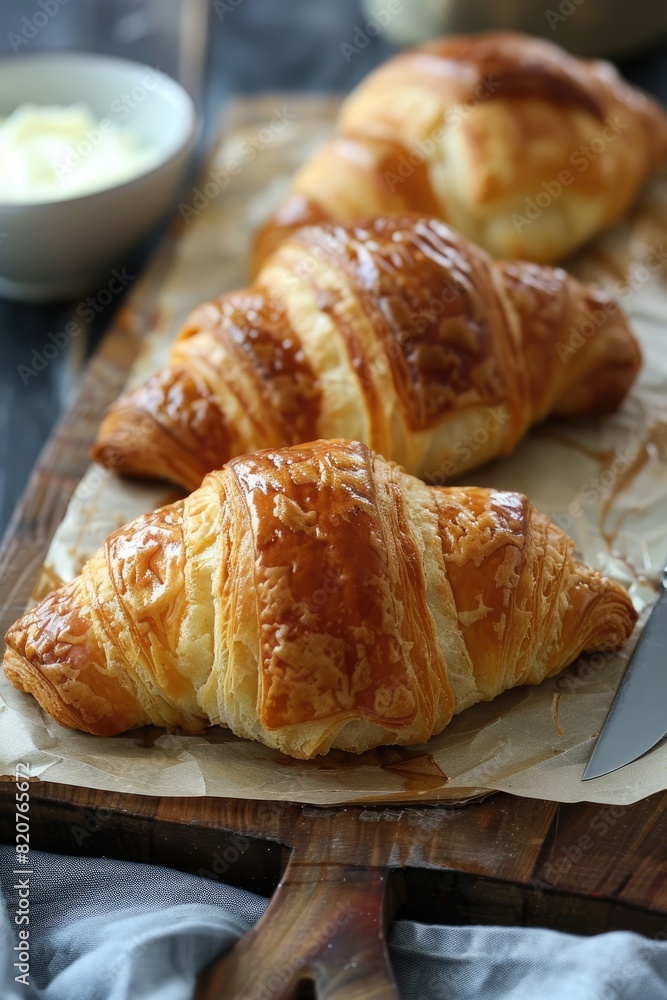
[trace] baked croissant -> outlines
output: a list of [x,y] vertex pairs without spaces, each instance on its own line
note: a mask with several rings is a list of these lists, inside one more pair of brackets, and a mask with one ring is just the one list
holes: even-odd
[[507,32],[491,32],[477,35],[445,38],[396,56],[368,76],[345,101],[338,119],[337,136],[310,159],[295,177],[289,195],[258,235],[255,247],[255,270],[266,256],[293,228],[329,220],[347,221],[374,215],[425,212],[442,218],[497,257],[520,258],[552,264],[616,222],[627,211],[642,184],[667,153],[667,118],[656,102],[622,80],[607,62],[584,62],[547,41]]
[[568,416],[605,414],[619,406],[640,367],[640,353],[620,309],[604,291],[580,283],[564,272],[523,262],[498,263],[437,219],[379,218],[364,225],[310,227],[296,233],[272,255],[253,286],[206,304],[192,314],[171,351],[169,366],[112,405],[101,426],[93,457],[119,473],[158,476],[195,489],[208,471],[219,468],[234,455],[321,438],[343,437],[363,441],[410,472],[440,483],[496,456],[509,453],[531,425],[549,414]]
[[637,616],[624,588],[572,559],[573,542],[519,494],[476,488],[429,487],[359,443],[340,440],[313,443],[234,459],[186,499],[143,516],[111,535],[74,581],[43,600],[8,631],[4,668],[13,685],[30,692],[59,723],[106,736],[148,723],[194,731],[215,723],[295,757],[309,758],[332,747],[358,752],[383,744],[415,744],[442,730],[455,713],[516,685],[535,684],[556,673],[584,650],[614,650],[627,640]]

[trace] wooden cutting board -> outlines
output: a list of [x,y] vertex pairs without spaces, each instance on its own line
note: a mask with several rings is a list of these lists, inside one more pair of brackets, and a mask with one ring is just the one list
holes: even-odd
[[[263,983],[276,1000],[298,994],[331,998],[396,997],[384,943],[388,922],[397,914],[440,923],[470,922],[545,926],[581,934],[622,928],[667,937],[667,794],[656,795],[630,806],[567,805],[497,794],[464,805],[318,808],[290,804],[214,798],[178,798],[126,795],[35,781],[31,787],[30,840],[31,848],[78,855],[104,855],[170,866],[228,882],[273,897],[266,914],[254,930],[200,980],[198,997],[242,998]],[[104,408],[119,392],[140,344],[136,332],[120,315],[88,367],[77,398],[44,449],[9,528],[0,556],[0,626],[4,631],[24,610],[53,534],[64,513],[64,501],[87,468],[89,451]],[[15,840],[14,786],[10,776],[0,784],[0,835],[6,843]],[[401,765],[408,797],[427,779],[422,765],[407,758]],[[166,265],[174,237],[160,250]],[[157,308],[157,301],[146,301],[146,312]]]
[[[300,979],[315,981],[318,998],[395,997],[385,946],[388,923],[396,914],[427,922],[541,926],[582,934],[627,930],[667,938],[667,793],[628,806],[564,805],[497,794],[461,807],[343,808],[326,809],[280,803],[204,798],[183,799],[125,795],[35,781],[30,794],[30,847],[65,854],[115,857],[173,867],[273,896],[264,918],[201,980],[199,998],[243,998],[281,971],[286,976],[274,998],[291,998]],[[0,782],[0,838],[11,843],[14,835],[14,783]]]
[[[584,934],[620,928],[667,937],[667,794],[655,795],[631,806],[567,805],[497,794],[459,807],[321,808],[278,803],[208,798],[163,798],[96,791],[47,782],[33,782],[31,794],[31,847],[56,853],[104,855],[170,866],[239,885],[273,897],[265,917],[200,984],[199,997],[244,997],[254,985],[282,975],[273,997],[291,997],[300,981],[315,981],[318,997],[395,997],[385,946],[387,922],[397,913],[425,921],[540,925]],[[102,411],[121,388],[139,343],[121,321],[106,337],[84,375],[78,397],[42,452],[0,551],[0,626],[3,630],[22,613],[69,494],[87,467],[89,451]],[[14,785],[10,779],[0,783],[0,835],[6,843],[14,840]],[[417,767],[413,780],[416,786],[425,779]],[[410,760],[402,766],[410,778]]]

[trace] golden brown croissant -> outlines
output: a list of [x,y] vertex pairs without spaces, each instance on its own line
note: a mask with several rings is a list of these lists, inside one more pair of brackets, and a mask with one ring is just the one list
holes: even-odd
[[572,559],[572,541],[519,494],[482,489],[429,487],[356,442],[323,441],[234,459],[186,499],[141,517],[111,536],[74,581],[38,604],[8,631],[4,668],[11,682],[30,693],[62,724],[108,736],[148,722],[192,731],[216,722],[296,757],[310,757],[334,747],[358,752],[382,744],[414,744],[440,731],[458,711],[516,685],[535,684],[559,671],[584,650],[617,649],[627,640],[637,616],[624,588]]
[[494,32],[467,37],[450,37],[398,55],[369,75],[344,102],[338,121],[338,135],[309,161],[294,178],[290,194],[259,234],[255,248],[255,269],[292,228],[328,220],[346,221],[374,215],[424,212],[440,217],[498,257],[523,258],[542,263],[554,263],[618,220],[632,203],[641,185],[667,153],[667,118],[656,102],[622,80],[608,62],[583,62],[549,42],[514,33]]
[[377,219],[363,226],[316,226],[297,232],[271,257],[252,288],[229,294],[194,311],[172,349],[169,366],[111,407],[101,426],[93,457],[119,473],[158,476],[196,489],[205,474],[239,454],[321,438],[343,437],[364,442],[413,473],[440,483],[513,448],[531,425],[550,414],[571,416],[612,412],[621,402],[639,369],[640,354],[622,313],[606,292],[580,283],[564,272],[527,263],[496,263],[440,221],[417,217]]

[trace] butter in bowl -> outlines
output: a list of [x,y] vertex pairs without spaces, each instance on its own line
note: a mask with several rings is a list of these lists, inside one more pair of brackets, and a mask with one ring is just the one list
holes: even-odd
[[182,183],[197,132],[197,115],[191,98],[180,85],[155,68],[121,59],[85,54],[35,54],[0,61],[0,296],[30,301],[64,298],[83,293],[149,233],[172,203]]

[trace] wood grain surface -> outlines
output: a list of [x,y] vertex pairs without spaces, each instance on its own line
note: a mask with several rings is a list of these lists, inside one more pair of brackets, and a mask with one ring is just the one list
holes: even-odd
[[[177,868],[273,897],[267,913],[251,933],[200,978],[198,1000],[249,996],[250,987],[267,982],[275,1000],[292,997],[304,982],[313,982],[318,998],[395,997],[385,949],[388,922],[395,914],[429,922],[542,926],[582,934],[624,929],[662,938],[667,932],[665,793],[629,806],[562,805],[496,794],[460,807],[346,808],[326,809],[281,803],[205,798],[184,799],[126,795],[33,781],[30,812],[32,848],[79,855],[104,855]],[[10,841],[14,830],[13,781],[0,782],[0,839]]]
[[[581,933],[627,928],[650,936],[667,932],[667,794],[657,795],[630,806],[563,805],[496,794],[463,806],[318,808],[281,803],[207,798],[166,798],[126,795],[34,781],[31,790],[31,848],[70,854],[105,855],[174,867],[241,886],[274,898],[258,926],[200,979],[199,998],[245,997],[251,984],[274,982],[272,997],[289,997],[309,982],[317,996],[331,998],[396,997],[384,946],[388,920],[396,913],[427,921],[539,925]],[[102,412],[123,384],[144,330],[129,327],[121,311],[83,378],[77,399],[43,451],[0,551],[0,626],[4,629],[22,613],[69,494],[88,465],[88,455]],[[0,783],[0,838],[8,843],[14,836],[14,786],[10,776]],[[145,301],[145,327],[159,294],[159,276],[170,257],[173,233],[154,264],[155,283]]]

